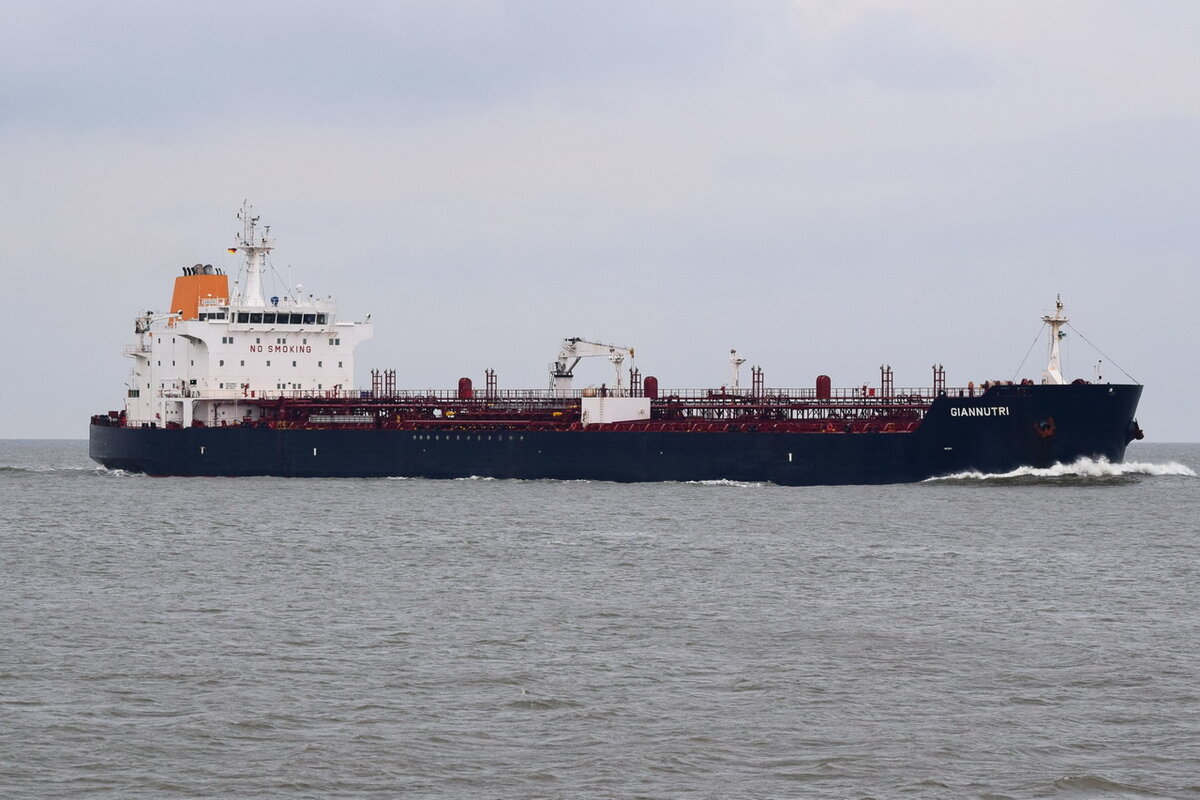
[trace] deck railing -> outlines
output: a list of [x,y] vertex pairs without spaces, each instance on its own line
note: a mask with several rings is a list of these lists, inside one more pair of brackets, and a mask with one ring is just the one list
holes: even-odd
[[[806,404],[823,403],[864,405],[929,404],[938,396],[930,387],[894,389],[886,396],[876,387],[838,388],[819,398],[816,388],[801,388],[767,388],[757,393],[744,389],[736,391],[725,389],[682,389],[660,390],[657,400],[685,405],[751,405],[801,403]],[[200,389],[189,387],[185,389],[167,389],[156,392],[159,397],[258,402],[280,400],[341,401],[362,401],[369,404],[426,402],[443,403],[462,399],[454,389],[401,390],[377,394],[369,390],[260,390]],[[475,391],[468,402],[520,403],[558,401],[566,404],[585,396],[586,390],[504,389],[489,394],[483,391]],[[972,397],[982,395],[983,387],[946,387],[944,394],[953,397]]]

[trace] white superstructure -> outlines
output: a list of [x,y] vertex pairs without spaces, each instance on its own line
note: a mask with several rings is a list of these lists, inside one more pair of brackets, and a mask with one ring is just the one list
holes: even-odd
[[354,349],[372,335],[372,323],[338,321],[335,300],[305,293],[301,285],[281,295],[264,297],[263,276],[273,244],[264,231],[260,236],[257,217],[246,204],[239,215],[244,230],[229,252],[244,254],[243,281],[230,292],[228,277],[210,265],[195,264],[176,278],[171,308],[165,313],[146,312],[134,323],[138,341],[124,351],[135,360],[127,393],[126,424],[163,426],[232,425],[257,419],[260,407],[244,400],[278,397],[332,397],[349,395],[354,387]]

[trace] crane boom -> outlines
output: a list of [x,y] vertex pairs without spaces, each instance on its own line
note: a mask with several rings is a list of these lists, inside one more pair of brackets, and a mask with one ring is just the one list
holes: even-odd
[[616,369],[615,395],[623,395],[622,363],[626,358],[633,359],[635,354],[634,348],[614,345],[586,340],[578,337],[571,337],[563,340],[557,359],[549,365],[550,379],[550,388],[561,394],[568,394],[572,387],[573,371],[581,359],[587,357],[607,357]]

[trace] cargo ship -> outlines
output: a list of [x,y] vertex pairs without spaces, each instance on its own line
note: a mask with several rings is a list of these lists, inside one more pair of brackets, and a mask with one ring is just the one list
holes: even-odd
[[[970,471],[995,473],[1091,458],[1122,461],[1128,443],[1143,436],[1135,417],[1143,386],[1063,378],[1060,343],[1068,323],[1061,300],[1042,319],[1048,331],[1048,362],[1039,379],[947,386],[944,368],[935,364],[928,388],[896,388],[890,366],[881,366],[879,385],[836,388],[824,374],[806,388],[768,388],[760,367],[752,367],[749,387],[740,381],[744,359],[731,350],[727,385],[708,389],[665,389],[634,365],[635,349],[574,337],[562,340],[543,389],[501,389],[494,371],[487,369],[482,387],[465,377],[447,391],[397,390],[394,370],[371,370],[371,387],[354,388],[354,348],[372,335],[372,320],[342,321],[332,298],[308,295],[300,285],[267,297],[263,284],[274,242],[248,204],[238,214],[243,226],[228,252],[242,261],[235,283],[223,269],[199,262],[176,275],[170,309],[136,316],[134,341],[123,353],[133,360],[123,408],[91,417],[89,456],[107,468],[163,476],[392,477],[604,480],[609,481],[746,481],[793,485],[901,483]],[[575,388],[574,371],[583,358],[606,359],[613,371],[612,383]]]

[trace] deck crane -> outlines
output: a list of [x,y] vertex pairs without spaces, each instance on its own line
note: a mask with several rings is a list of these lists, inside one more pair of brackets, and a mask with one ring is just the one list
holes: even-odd
[[590,341],[577,337],[571,337],[563,340],[557,359],[549,365],[550,379],[550,388],[561,397],[569,394],[572,388],[573,370],[583,357],[606,357],[614,366],[616,374],[614,396],[624,395],[622,367],[625,358],[633,359],[635,354],[633,347],[625,347]]

